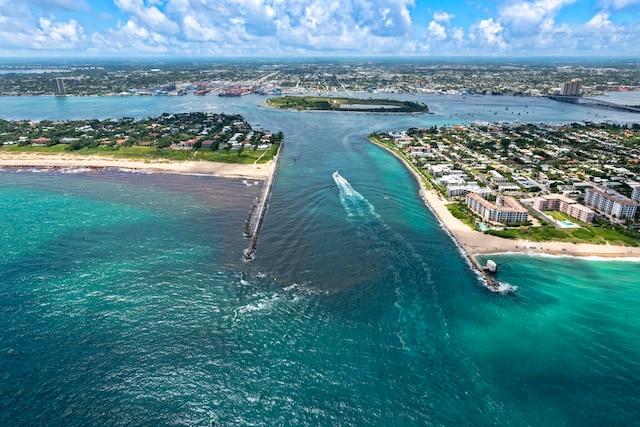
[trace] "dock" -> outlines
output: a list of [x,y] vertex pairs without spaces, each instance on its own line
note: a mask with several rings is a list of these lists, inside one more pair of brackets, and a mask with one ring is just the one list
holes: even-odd
[[261,195],[255,199],[246,222],[244,232],[244,236],[249,239],[249,244],[247,248],[244,252],[244,259],[249,260],[253,259],[257,244],[259,234],[267,208],[275,178],[279,165],[280,151],[284,143],[282,140],[274,159],[275,164],[272,172],[265,182]]
[[492,260],[488,260],[486,266],[482,266],[473,255],[466,251],[464,251],[467,258],[470,262],[481,275],[485,279],[487,288],[491,291],[496,292],[500,291],[500,286],[496,279],[491,275],[497,271],[497,267],[496,263]]

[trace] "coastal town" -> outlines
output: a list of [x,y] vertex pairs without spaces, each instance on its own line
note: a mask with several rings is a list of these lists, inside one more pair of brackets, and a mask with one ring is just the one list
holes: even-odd
[[588,63],[521,60],[495,62],[487,60],[464,63],[457,61],[432,61],[408,62],[383,60],[356,61],[328,60],[301,62],[253,61],[249,63],[225,61],[172,62],[168,61],[88,63],[67,61],[48,64],[26,62],[22,63],[0,64],[0,96],[56,95],[61,96],[177,96],[192,93],[199,95],[239,96],[252,93],[267,95],[294,94],[397,93],[430,93],[444,95],[468,95],[475,94],[494,95],[539,96],[553,95],[564,82],[576,79],[581,80],[581,94],[585,96],[598,95],[608,91],[640,90],[640,68],[633,62]]
[[9,121],[0,119],[0,152],[13,153],[37,152],[48,153],[70,152],[80,154],[118,155],[137,158],[164,158],[176,160],[206,160],[233,163],[252,163],[260,161],[265,163],[273,158],[283,137],[282,132],[272,133],[265,130],[255,130],[239,115],[194,112],[190,113],[165,113],[158,117],[137,120],[132,117],[123,117],[104,120],[34,121]]
[[495,236],[536,241],[563,241],[575,243],[603,243],[638,246],[640,237],[637,229],[640,197],[640,125],[628,126],[600,124],[543,125],[539,124],[505,123],[499,124],[475,123],[469,125],[419,129],[414,128],[401,132],[386,132],[373,134],[368,138],[394,151],[416,170],[440,196],[446,199],[451,213],[474,229]]

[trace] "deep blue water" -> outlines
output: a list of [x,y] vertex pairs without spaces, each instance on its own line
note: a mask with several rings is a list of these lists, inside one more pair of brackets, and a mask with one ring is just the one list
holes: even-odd
[[417,184],[396,158],[363,140],[372,131],[478,120],[512,120],[512,111],[536,121],[579,121],[597,113],[611,120],[628,120],[616,113],[528,98],[486,97],[424,97],[435,115],[410,116],[285,112],[257,106],[264,98],[254,96],[239,98],[197,97],[169,98],[0,98],[0,117],[15,119],[103,118],[123,115],[150,116],[167,111],[213,111],[243,114],[254,126],[284,131],[286,138],[278,174],[253,262],[242,261],[244,220],[260,187],[246,181],[193,176],[137,174],[116,171],[67,173],[5,170],[0,173],[0,228],[3,242],[0,251],[0,425],[206,425],[213,415],[220,425],[293,426],[358,425],[532,425],[631,425],[640,419],[640,323],[638,319],[640,263],[503,255],[500,279],[519,288],[514,294],[496,295],[486,290],[418,196]]

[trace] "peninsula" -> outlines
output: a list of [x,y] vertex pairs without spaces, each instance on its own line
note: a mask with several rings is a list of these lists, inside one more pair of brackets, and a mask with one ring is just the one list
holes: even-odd
[[0,120],[0,166],[10,167],[79,168],[114,168],[158,172],[207,174],[231,177],[245,177],[265,179],[271,175],[275,158],[283,137],[282,132],[274,133],[254,130],[241,116],[209,113],[188,113],[170,114],[166,113],[158,117],[138,120],[128,117],[103,120],[44,121],[12,121]]
[[292,109],[300,111],[329,111],[352,112],[383,113],[425,113],[429,112],[429,108],[424,104],[415,102],[384,99],[376,99],[372,98],[366,99],[338,97],[302,96],[286,96],[282,97],[275,97],[267,99],[266,105],[271,107],[283,109]]

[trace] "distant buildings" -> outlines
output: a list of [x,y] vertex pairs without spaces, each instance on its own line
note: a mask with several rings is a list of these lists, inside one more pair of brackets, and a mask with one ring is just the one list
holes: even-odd
[[498,196],[495,204],[488,201],[477,194],[473,193],[468,193],[466,197],[466,202],[469,208],[485,219],[491,221],[505,223],[515,223],[526,222],[528,219],[528,211],[519,203],[514,198],[506,196],[502,197]]
[[59,77],[52,79],[53,86],[54,90],[54,94],[57,96],[61,96],[66,94],[65,89],[64,83],[64,79]]
[[579,96],[580,94],[581,85],[582,79],[573,79],[563,83],[560,87],[560,96]]
[[618,218],[633,218],[636,212],[637,204],[634,200],[630,199],[607,187],[601,186],[596,186],[585,190],[585,204],[594,207],[598,210],[608,215],[614,216]]
[[559,194],[552,194],[550,195],[543,195],[534,199],[533,207],[540,211],[559,211],[564,213],[585,223],[589,223],[593,222],[596,213],[591,209],[578,203],[574,200]]

